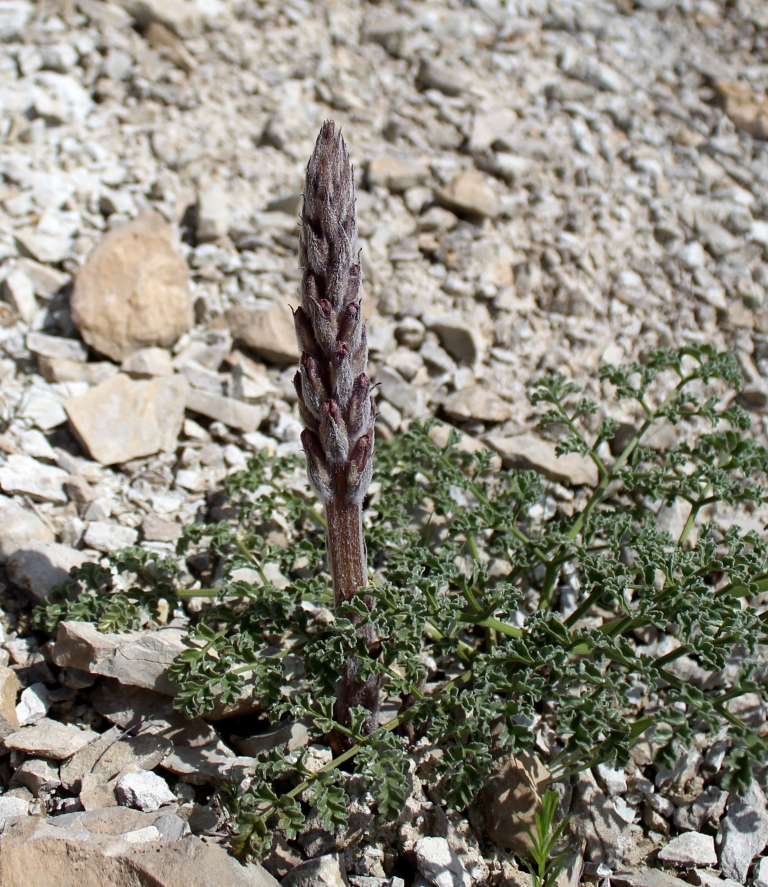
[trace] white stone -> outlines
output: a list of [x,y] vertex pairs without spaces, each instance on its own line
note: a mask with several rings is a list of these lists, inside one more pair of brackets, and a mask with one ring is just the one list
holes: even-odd
[[212,241],[224,237],[228,233],[230,217],[230,211],[229,198],[224,188],[220,185],[211,185],[200,193],[198,200],[197,225],[197,240],[202,243]]
[[715,851],[714,838],[710,835],[705,835],[698,832],[686,832],[670,841],[657,855],[660,860],[679,866],[713,866],[717,864],[717,855]]
[[25,455],[35,458],[40,458],[53,461],[56,457],[55,452],[44,435],[39,430],[33,429],[19,433],[18,439],[19,444]]
[[145,812],[153,812],[165,804],[174,802],[176,798],[165,780],[160,776],[150,771],[142,770],[137,772],[129,772],[120,778],[116,786],[116,794],[121,805],[135,808]]
[[2,289],[4,298],[16,312],[21,319],[28,323],[32,321],[37,311],[37,304],[32,283],[24,272],[20,269],[15,269],[8,274],[3,283]]
[[29,332],[26,338],[26,345],[30,351],[39,356],[51,358],[65,359],[82,362],[87,361],[88,351],[84,344],[77,340],[35,332]]
[[24,493],[35,499],[62,504],[67,502],[67,496],[62,485],[70,476],[67,472],[57,467],[46,465],[30,457],[19,454],[12,454],[7,457],[5,466],[0,468],[0,485],[6,493]]
[[88,525],[83,540],[85,545],[98,551],[105,553],[116,551],[122,548],[129,547],[135,544],[138,538],[138,530],[108,521],[93,521]]
[[41,683],[36,683],[22,691],[20,701],[16,707],[17,716],[21,727],[34,723],[47,715],[51,705],[50,695],[45,685]]
[[758,861],[755,867],[753,877],[753,887],[768,887],[768,857],[764,857]]
[[121,834],[119,838],[131,844],[139,844],[157,841],[161,838],[161,832],[153,825],[152,825]]
[[706,260],[706,254],[702,244],[697,241],[691,241],[680,249],[677,255],[678,258],[685,268],[692,270],[704,267]]
[[6,797],[0,797],[0,833],[4,830],[8,821],[15,817],[28,815],[29,811],[29,802],[20,798],[14,796]]
[[597,774],[604,784],[608,794],[612,796],[624,794],[627,790],[627,781],[624,769],[615,769],[606,764],[599,764],[597,767]]
[[471,879],[465,870],[459,857],[452,851],[446,839],[438,837],[423,837],[415,845],[416,864],[419,871],[433,887],[471,887]]
[[25,394],[19,413],[21,417],[31,420],[39,429],[47,431],[59,426],[65,422],[67,417],[58,397],[54,391],[39,380]]
[[40,519],[35,513],[19,505],[15,501],[4,496],[0,496],[0,563],[4,563],[10,555],[33,540],[38,542],[49,543],[54,541],[54,534]]
[[763,851],[768,841],[768,814],[764,799],[759,807],[739,801],[731,804],[726,814],[720,822],[717,835],[717,844],[720,856],[720,867],[724,876],[743,884],[746,880],[747,874],[754,858]]

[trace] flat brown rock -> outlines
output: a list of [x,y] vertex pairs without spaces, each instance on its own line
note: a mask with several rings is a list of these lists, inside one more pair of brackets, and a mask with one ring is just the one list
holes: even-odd
[[[117,808],[103,811],[49,818],[27,817],[10,822],[0,839],[0,882],[5,887],[27,887],[31,884],[53,884],[59,887],[134,887],[143,884],[159,887],[208,887],[221,884],[230,887],[277,887],[278,882],[258,864],[240,864],[218,844],[189,835],[178,840],[160,840],[161,832],[152,825],[142,827],[143,823],[160,817]],[[90,819],[97,814],[101,821]]]
[[72,427],[92,457],[105,466],[161,452],[173,452],[183,422],[188,386],[186,379],[178,375],[135,381],[124,374],[117,374],[79,397],[69,399],[65,406]]
[[522,434],[510,437],[504,437],[492,435],[486,438],[486,443],[501,456],[504,467],[537,471],[552,481],[596,487],[598,480],[597,468],[591,460],[578,454],[573,453],[558,457],[553,444],[533,434]]
[[193,315],[187,264],[176,249],[173,229],[156,212],[146,212],[138,219],[108,233],[94,249],[76,279],[71,302],[72,318],[86,343],[98,352],[119,363],[138,349],[156,345],[165,347],[173,344],[181,334],[192,327]]
[[88,728],[84,730],[74,725],[61,723],[47,718],[42,718],[33,725],[23,727],[18,731],[7,736],[3,741],[3,747],[9,751],[14,749],[34,756],[39,756],[55,760],[63,760],[69,758],[89,743],[98,739],[98,734]]
[[100,633],[93,624],[82,622],[63,622],[59,624],[57,637],[52,653],[54,662],[59,666],[78,668],[87,672],[116,678],[123,684],[154,690],[170,695],[175,695],[177,688],[167,674],[176,656],[187,648],[184,643],[185,632],[176,628],[166,628],[154,631],[115,633]]
[[248,309],[236,308],[227,312],[227,318],[234,337],[238,343],[246,346],[265,360],[280,365],[297,363],[300,358],[291,308],[287,301],[281,300],[263,312],[256,312]]

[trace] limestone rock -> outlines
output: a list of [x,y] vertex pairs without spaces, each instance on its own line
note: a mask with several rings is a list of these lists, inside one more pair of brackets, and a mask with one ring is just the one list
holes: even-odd
[[0,832],[4,831],[8,821],[16,817],[24,817],[28,815],[29,809],[29,802],[20,798],[12,796],[4,796],[0,798]]
[[191,37],[199,34],[207,22],[215,20],[223,15],[225,8],[222,0],[119,0],[120,5],[130,14],[141,29],[155,22],[165,26],[180,37]]
[[450,847],[446,839],[439,837],[422,837],[416,844],[414,850],[417,868],[429,884],[439,887],[471,887],[472,880],[469,874],[464,868],[462,861]]
[[572,811],[575,819],[572,827],[586,842],[586,857],[592,861],[604,863],[612,869],[618,868],[628,851],[631,841],[626,821],[617,812],[612,801],[599,789],[591,770],[580,772],[575,778]]
[[187,391],[185,402],[187,409],[211,419],[222,422],[229,427],[246,432],[252,432],[257,429],[266,416],[266,412],[263,406],[250,404],[222,395],[206,392],[190,386]]
[[234,777],[241,779],[253,771],[254,758],[237,756],[223,742],[217,741],[216,743],[197,747],[189,747],[182,745],[176,745],[173,751],[162,761],[162,767],[193,785],[220,784]]
[[108,361],[91,362],[87,363],[63,358],[38,357],[38,364],[41,374],[46,381],[55,383],[76,382],[85,382],[89,385],[95,386],[117,374],[119,370],[117,366]]
[[[112,834],[106,830],[105,812],[114,817],[119,813],[132,813],[143,821],[151,815],[116,808],[108,811],[97,811],[105,822],[97,824],[85,818],[91,814],[71,814],[75,820],[72,826],[58,823],[70,816],[52,817],[46,820],[30,817],[9,823],[0,839],[0,881],[4,887],[27,887],[31,884],[54,884],[59,887],[135,887],[139,884],[151,884],[155,887],[208,887],[220,884],[230,887],[278,887],[278,882],[258,864],[241,865],[217,843],[204,841],[192,835],[173,841],[160,840],[161,832],[152,824]],[[139,844],[128,837],[149,828],[157,832],[157,839]]]
[[447,208],[459,214],[477,218],[493,218],[500,214],[501,205],[498,197],[481,173],[474,169],[470,169],[461,173],[452,180],[446,188],[438,192],[438,200]]
[[764,802],[758,807],[739,801],[732,803],[719,825],[716,841],[720,859],[720,867],[724,876],[744,885],[750,867],[755,856],[762,852],[768,842],[768,815]]
[[468,86],[471,80],[466,73],[457,69],[455,65],[447,65],[428,58],[421,58],[416,82],[424,89],[435,89],[449,96],[459,96]]
[[79,751],[60,768],[61,783],[67,790],[79,793],[87,782],[90,786],[104,785],[127,768],[139,768],[143,770],[150,770],[159,765],[172,749],[172,743],[164,737],[152,734],[140,734],[136,736],[125,736],[120,728],[114,727],[104,733],[96,740]]
[[63,760],[70,757],[83,747],[98,738],[98,734],[89,729],[81,729],[74,725],[61,723],[44,717],[33,725],[24,727],[4,738],[3,747],[7,750],[15,749],[30,755],[35,755],[55,760]]
[[486,343],[482,333],[458,314],[443,317],[439,317],[425,314],[421,318],[426,327],[436,333],[442,346],[455,359],[472,365],[482,358],[486,347]]
[[38,308],[34,293],[33,284],[21,269],[15,269],[7,275],[0,288],[3,298],[14,310],[18,316],[28,323],[32,321]]
[[37,500],[48,501],[56,503],[66,503],[67,497],[62,484],[71,476],[65,471],[57,467],[44,464],[31,457],[20,454],[10,454],[0,471],[0,485],[6,493],[24,493]]
[[161,452],[173,452],[183,421],[188,385],[182,376],[169,376],[145,380],[133,380],[123,374],[118,374],[79,397],[68,400],[65,406],[72,427],[92,457],[103,465],[110,465]]
[[21,686],[15,672],[6,666],[0,664],[0,739],[3,739],[11,734],[19,731],[20,727],[16,710],[16,699]]
[[519,854],[527,854],[532,844],[524,826],[534,827],[534,815],[539,806],[549,775],[547,770],[537,757],[522,752],[518,757],[511,756],[495,765],[494,771],[481,790],[480,797],[485,813],[486,830],[489,837],[498,844]]
[[33,540],[42,543],[50,543],[54,541],[54,533],[39,519],[35,513],[19,505],[13,500],[4,496],[0,496],[0,563],[4,563],[14,552],[24,547]]
[[150,771],[141,770],[127,773],[118,780],[116,787],[117,796],[121,805],[135,808],[145,812],[153,812],[166,804],[173,803],[177,798],[171,791],[166,781],[160,776]]
[[91,521],[83,538],[85,545],[103,553],[108,553],[137,544],[138,531],[130,527],[123,526],[111,521]]
[[202,243],[216,240],[223,237],[228,233],[230,217],[229,199],[225,189],[219,185],[212,185],[200,193],[198,200],[197,221],[196,230],[198,242]]
[[486,423],[501,423],[511,418],[512,412],[510,405],[494,393],[481,385],[475,385],[460,390],[449,396],[443,403],[443,409],[448,415],[461,421],[474,420]]
[[54,791],[62,784],[59,777],[58,768],[53,767],[46,761],[42,759],[30,759],[23,762],[14,773],[11,782],[11,786],[21,786],[29,789],[35,797],[40,797],[41,793],[49,793]]
[[166,349],[155,347],[149,347],[133,353],[121,364],[121,370],[134,378],[149,378],[159,376],[168,376],[173,374],[173,364],[170,354]]
[[79,361],[85,361],[87,357],[87,350],[81,342],[59,336],[54,336],[36,332],[30,332],[26,338],[26,344],[29,351],[41,357]]
[[328,854],[302,863],[291,870],[281,881],[282,887],[348,887],[349,883],[346,874],[342,855],[336,854]]
[[429,174],[428,167],[419,161],[406,161],[391,157],[374,157],[369,162],[367,172],[368,186],[378,186],[383,187],[394,193],[399,193],[419,184],[427,178]]
[[725,112],[737,128],[746,132],[758,139],[768,140],[768,99],[758,96],[746,84],[739,82],[718,81],[713,85],[723,103]]
[[300,358],[291,308],[286,300],[280,300],[265,311],[258,312],[245,308],[235,308],[228,311],[226,316],[235,340],[253,351],[266,361],[280,365],[296,364]]
[[177,688],[167,675],[174,658],[186,648],[184,642],[185,632],[176,628],[166,628],[155,631],[115,633],[101,633],[91,623],[75,622],[63,622],[59,625],[57,637],[52,653],[54,662],[61,667],[74,667],[90,673],[113,677],[125,684],[159,691],[168,695],[174,695]]
[[504,437],[492,435],[486,438],[487,444],[501,456],[505,468],[527,469],[537,471],[553,481],[579,485],[596,486],[598,479],[597,467],[589,459],[576,454],[568,454],[558,458],[553,444],[532,434],[524,434],[511,437]]
[[705,835],[694,831],[684,833],[673,839],[665,846],[661,850],[658,855],[659,859],[672,865],[684,867],[697,866],[715,866],[717,862],[717,855],[715,851],[714,838],[710,835]]
[[138,219],[108,233],[93,251],[77,276],[71,302],[72,318],[86,343],[118,363],[137,350],[154,345],[169,346],[193,324],[187,265],[175,247],[173,231],[157,213],[147,212]]
[[60,543],[31,540],[22,548],[12,554],[8,559],[6,566],[7,574],[12,583],[27,592],[37,602],[45,602],[53,589],[67,581],[71,568],[80,566],[89,558],[83,553]]

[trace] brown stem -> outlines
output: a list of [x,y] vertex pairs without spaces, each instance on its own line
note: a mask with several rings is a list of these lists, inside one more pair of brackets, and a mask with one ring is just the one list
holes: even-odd
[[335,606],[339,607],[345,602],[350,601],[359,589],[367,585],[367,559],[362,527],[361,506],[356,503],[347,501],[345,496],[337,495],[326,504],[327,524],[327,541],[334,586]]

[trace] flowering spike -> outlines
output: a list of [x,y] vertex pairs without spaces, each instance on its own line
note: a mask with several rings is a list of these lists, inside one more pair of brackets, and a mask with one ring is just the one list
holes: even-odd
[[[366,374],[367,340],[360,302],[362,271],[357,240],[354,179],[345,144],[333,121],[324,122],[307,168],[298,252],[301,270],[301,306],[293,315],[301,355],[300,370],[295,383],[304,430],[302,437],[310,482],[326,506],[328,545],[337,607],[354,596],[367,582],[367,559],[362,530],[361,506],[371,481],[375,414],[369,379]],[[338,689],[336,719],[348,725],[350,707],[363,703],[372,712],[367,727],[375,730],[378,701],[378,678],[358,681],[359,663],[353,656],[345,664]],[[371,650],[374,640],[371,623],[359,627]]]

